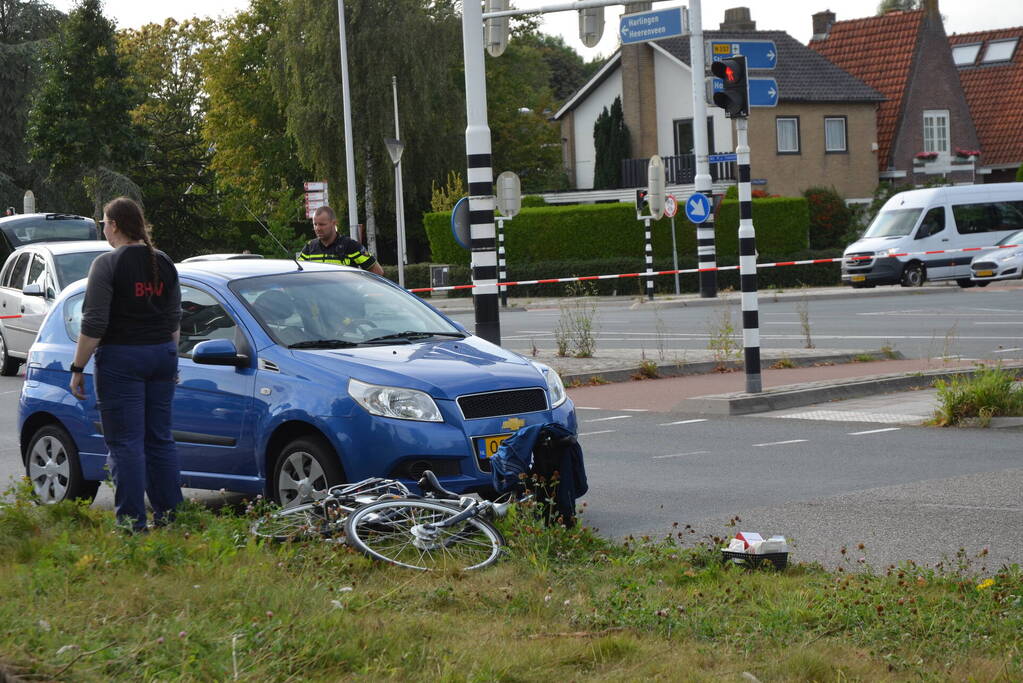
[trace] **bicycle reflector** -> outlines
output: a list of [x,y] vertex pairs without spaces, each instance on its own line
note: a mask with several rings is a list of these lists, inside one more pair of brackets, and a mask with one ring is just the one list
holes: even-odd
[[712,74],[721,80],[723,86],[722,90],[713,94],[713,101],[715,105],[725,110],[729,118],[744,118],[749,116],[748,81],[747,77],[746,60],[744,56],[738,55],[718,61],[714,61],[711,65]]

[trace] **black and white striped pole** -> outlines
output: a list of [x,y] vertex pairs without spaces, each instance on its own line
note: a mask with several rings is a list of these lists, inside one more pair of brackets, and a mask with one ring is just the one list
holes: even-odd
[[496,233],[494,219],[495,202],[493,184],[491,133],[488,125],[485,81],[482,7],[478,1],[463,2],[463,44],[467,115],[466,144],[471,262],[476,335],[497,345],[501,343],[497,283],[498,275]]
[[[497,227],[498,249],[498,280],[502,282],[507,280],[504,224],[507,219],[502,216],[496,217]],[[501,307],[507,308],[508,303],[507,286],[499,286],[499,294]]]
[[665,198],[665,171],[663,161],[658,155],[653,155],[650,160],[648,166],[648,184],[645,199],[650,214],[644,215],[645,229],[645,253],[646,271],[649,275],[646,279],[646,288],[648,300],[653,301],[654,297],[653,254],[651,224],[652,220],[659,220],[664,216]]
[[[497,206],[501,215],[496,217],[498,229],[498,261],[499,281],[507,281],[504,223],[518,214],[521,208],[521,186],[519,177],[513,172],[505,171],[498,176],[496,183]],[[499,286],[501,307],[507,307],[507,286]]]
[[758,393],[762,391],[758,309],[756,249],[755,232],[752,217],[750,158],[750,149],[748,145],[748,120],[744,117],[735,119],[737,138],[736,154],[737,160],[739,209],[740,215],[738,235],[739,243],[741,298],[743,326],[743,339],[747,393]]

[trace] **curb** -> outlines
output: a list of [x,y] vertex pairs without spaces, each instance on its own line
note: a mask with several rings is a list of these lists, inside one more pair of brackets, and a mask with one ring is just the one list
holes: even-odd
[[[822,291],[818,290],[803,292],[797,289],[784,291],[758,290],[758,302],[769,302],[805,298],[812,301],[864,297],[876,298],[903,295],[920,295],[941,293],[947,291],[948,287],[934,286],[907,290],[898,286],[882,290],[873,290],[853,289],[849,287],[834,291]],[[739,302],[740,292],[728,292],[716,298],[701,298],[652,301],[645,299],[634,302],[629,309],[636,309],[652,305],[666,308],[717,305],[724,303]]]
[[[720,415],[745,415],[804,406],[838,400],[869,397],[881,393],[897,392],[925,388],[932,388],[935,381],[972,376],[984,366],[956,370],[933,370],[909,374],[881,375],[845,381],[835,381],[818,385],[790,385],[767,390],[760,394],[750,394],[742,392],[689,398],[682,401],[683,411],[701,414]],[[1023,364],[1009,364],[1001,367],[1015,371],[1017,377],[1023,376]]]

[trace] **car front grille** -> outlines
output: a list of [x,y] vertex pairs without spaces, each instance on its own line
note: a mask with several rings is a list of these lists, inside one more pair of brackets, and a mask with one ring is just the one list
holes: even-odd
[[457,401],[465,419],[476,419],[511,415],[548,410],[546,391],[539,388],[531,388],[467,395],[458,397]]
[[[866,268],[872,266],[874,263],[874,252],[862,252],[860,253],[856,253],[848,254],[844,257],[843,264],[847,269],[852,268]],[[871,257],[869,258],[859,258],[853,260],[854,257]]]
[[979,270],[997,270],[997,264],[993,262],[976,262],[971,265],[972,270],[976,271]]

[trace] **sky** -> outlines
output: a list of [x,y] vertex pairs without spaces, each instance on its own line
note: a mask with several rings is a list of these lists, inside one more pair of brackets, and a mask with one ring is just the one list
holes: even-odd
[[[812,31],[811,14],[828,9],[834,11],[839,21],[870,16],[875,13],[880,0],[703,0],[701,4],[704,30],[718,29],[726,8],[746,6],[759,30],[783,30],[804,44],[809,41]],[[105,14],[123,28],[140,26],[152,22],[159,23],[170,16],[180,20],[195,16],[210,16],[229,15],[248,6],[248,0],[104,0]],[[940,11],[945,18],[946,33],[961,33],[1023,25],[1023,2],[1019,0],[939,0]],[[546,14],[542,31],[565,37],[565,42],[587,59],[613,54],[617,46],[617,27],[621,6],[605,7],[605,26],[603,38],[594,49],[585,48],[578,38],[578,16],[576,10]],[[524,9],[566,4],[566,0],[511,0],[514,7]],[[65,12],[75,4],[73,0],[49,0],[52,5]],[[655,2],[654,9],[688,6],[688,2]]]

